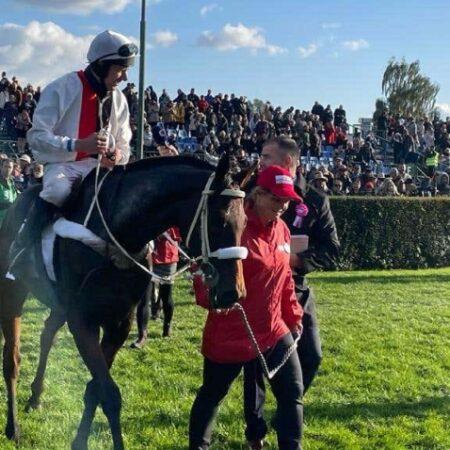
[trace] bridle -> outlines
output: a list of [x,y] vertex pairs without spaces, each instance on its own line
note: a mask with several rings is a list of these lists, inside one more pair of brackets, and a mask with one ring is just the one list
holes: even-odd
[[[169,276],[161,276],[155,273],[135,259],[118,241],[108,226],[99,202],[99,193],[105,179],[110,174],[109,170],[99,183],[100,165],[101,156],[99,155],[95,174],[94,197],[91,207],[84,223],[86,224],[94,205],[95,204],[104,228],[113,243],[125,257],[146,273],[151,276],[153,280],[163,282],[171,281],[190,268],[192,264],[201,261],[204,272],[205,280],[210,286],[217,284],[218,279],[218,275],[216,270],[209,261],[211,258],[224,259],[245,259],[249,253],[246,247],[232,247],[220,248],[211,253],[208,229],[208,201],[211,195],[216,193],[211,188],[215,178],[215,173],[211,174],[202,192],[201,197],[194,216],[190,226],[186,240],[186,247],[189,248],[189,244],[194,230],[200,218],[201,257],[193,258],[189,257],[186,265]],[[245,198],[245,192],[239,189],[225,188],[217,195],[235,198]],[[188,256],[184,251],[184,256]]]
[[[201,256],[202,265],[200,270],[206,283],[210,288],[217,285],[219,276],[216,269],[209,261],[212,258],[223,259],[246,259],[248,252],[247,248],[234,246],[232,247],[221,248],[211,252],[209,237],[208,224],[209,211],[208,202],[209,198],[216,192],[210,189],[215,179],[215,172],[209,178],[202,192],[201,198],[187,235],[186,242],[186,246],[188,249],[192,235],[199,220],[200,220]],[[235,198],[245,198],[245,192],[239,189],[233,189],[227,188],[220,191],[219,196]]]

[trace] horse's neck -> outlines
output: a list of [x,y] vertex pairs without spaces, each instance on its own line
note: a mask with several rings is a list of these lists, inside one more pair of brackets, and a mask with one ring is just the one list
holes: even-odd
[[[201,192],[210,174],[207,170],[194,169],[184,166],[155,167],[148,170],[138,170],[125,173],[119,187],[116,191],[116,197],[113,201],[109,198],[106,183],[100,198],[100,202],[109,205],[104,214],[110,229],[116,239],[128,250],[132,252],[138,251],[147,243],[165,231],[172,226],[179,226],[182,235],[186,235],[200,198]],[[108,239],[106,231],[98,215],[94,215],[91,229],[103,238]]]

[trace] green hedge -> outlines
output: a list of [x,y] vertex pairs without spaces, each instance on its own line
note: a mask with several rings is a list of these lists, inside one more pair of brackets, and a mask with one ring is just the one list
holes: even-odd
[[450,266],[450,198],[400,198],[378,197],[330,197],[331,205],[335,219],[341,244],[341,254],[339,266],[342,269],[393,268],[420,268]]

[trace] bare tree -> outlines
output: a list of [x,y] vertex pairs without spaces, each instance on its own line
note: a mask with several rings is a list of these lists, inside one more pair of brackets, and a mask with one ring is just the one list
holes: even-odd
[[390,112],[394,114],[407,115],[411,115],[417,117],[430,114],[433,110],[436,102],[436,98],[440,88],[437,84],[433,84],[429,78],[420,73],[420,63],[418,60],[409,64],[404,59],[397,61],[393,57],[389,62],[384,73],[382,83],[382,92],[386,97]]

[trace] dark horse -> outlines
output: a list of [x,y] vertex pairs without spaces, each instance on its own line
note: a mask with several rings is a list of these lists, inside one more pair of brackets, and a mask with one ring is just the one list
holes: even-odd
[[[67,321],[80,354],[92,376],[92,380],[87,383],[84,399],[85,407],[72,449],[87,449],[88,437],[97,406],[101,405],[110,425],[115,450],[124,450],[120,419],[121,394],[109,371],[116,354],[129,334],[133,310],[148,285],[148,276],[140,268],[119,269],[107,258],[76,240],[57,238],[55,244],[56,296],[58,303],[53,310],[55,331]],[[190,157],[174,157],[140,161],[124,167],[116,167],[102,185],[99,201],[110,229],[120,244],[131,254],[138,254],[148,242],[172,226],[178,226],[184,239],[187,235],[206,183],[215,170],[215,176],[208,198],[208,235],[211,251],[222,248],[238,246],[245,221],[242,198],[222,195],[223,190],[235,187],[229,174],[229,157],[222,158],[217,168]],[[1,326],[5,340],[3,354],[3,370],[8,396],[6,435],[11,439],[18,439],[19,430],[17,420],[16,389],[20,360],[19,352],[21,315],[26,295],[30,291],[42,300],[43,294],[37,285],[4,279],[7,250],[36,194],[32,191],[26,191],[9,211],[0,233],[0,310]],[[225,260],[212,258],[207,268],[215,273],[213,294],[218,302],[229,305],[245,295],[241,263],[239,259]],[[70,203],[70,211],[65,214],[68,220],[83,223],[93,199],[94,191],[94,174],[90,173]],[[95,208],[87,227],[106,241],[110,240]],[[197,222],[189,249],[193,257],[201,254],[200,226]],[[100,329],[104,330],[100,341]]]

